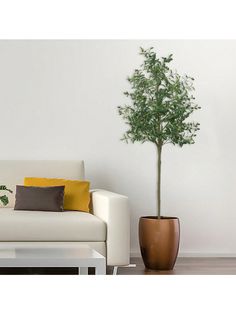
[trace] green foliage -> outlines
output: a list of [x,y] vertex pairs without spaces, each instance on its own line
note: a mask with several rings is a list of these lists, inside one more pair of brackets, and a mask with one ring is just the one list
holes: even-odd
[[140,54],[144,57],[144,61],[140,68],[135,70],[132,76],[128,78],[131,87],[131,91],[126,91],[124,94],[131,99],[131,104],[118,107],[119,113],[124,119],[129,128],[124,135],[123,140],[134,142],[152,142],[161,147],[165,144],[171,143],[175,145],[183,146],[185,144],[193,144],[196,133],[199,128],[199,123],[188,121],[189,116],[196,110],[201,109],[198,105],[194,103],[194,98],[192,94],[194,90],[193,83],[194,79],[186,75],[181,76],[169,68],[169,64],[172,60],[172,54],[167,57],[158,58],[152,47],[146,50],[141,48]]
[[[0,203],[1,201],[3,205],[6,206],[9,202],[8,197],[5,195],[1,196],[0,197]],[[8,189],[5,185],[0,185],[0,190],[3,191],[7,191],[11,193],[13,193],[12,190]]]
[[0,200],[5,207],[9,202],[8,197],[5,195],[1,196],[0,195]]

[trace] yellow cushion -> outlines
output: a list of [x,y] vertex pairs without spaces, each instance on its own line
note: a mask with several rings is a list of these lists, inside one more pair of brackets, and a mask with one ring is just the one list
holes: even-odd
[[87,181],[68,180],[64,179],[52,178],[45,178],[29,177],[24,178],[24,185],[27,186],[65,186],[64,203],[64,210],[78,210],[82,211],[89,212],[89,204],[90,200],[89,189],[90,183]]

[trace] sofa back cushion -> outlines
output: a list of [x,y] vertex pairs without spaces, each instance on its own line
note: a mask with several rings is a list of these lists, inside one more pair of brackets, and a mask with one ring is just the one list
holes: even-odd
[[16,198],[14,210],[19,210],[42,211],[63,212],[64,190],[64,186],[37,187],[29,186],[24,186],[16,185]]
[[[45,177],[50,178],[54,177],[75,180],[84,180],[84,161],[80,161],[46,160],[0,160],[0,185],[5,185],[14,192],[12,194],[5,193],[9,199],[9,204],[6,206],[11,208],[14,207],[15,201],[15,195],[16,185],[24,185],[24,177]],[[3,207],[1,203],[0,202],[0,207]],[[3,194],[1,190],[1,195]]]
[[52,186],[65,186],[64,201],[64,210],[78,210],[82,211],[89,212],[89,204],[90,200],[89,187],[90,185],[88,181],[70,180],[55,178],[45,178],[29,177],[24,178],[24,185],[27,186],[45,187]]

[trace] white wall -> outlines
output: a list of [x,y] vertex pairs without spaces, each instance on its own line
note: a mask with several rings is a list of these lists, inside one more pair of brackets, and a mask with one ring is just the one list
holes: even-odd
[[137,236],[137,225],[139,216],[155,214],[155,148],[150,144],[126,144],[119,140],[126,127],[117,113],[116,107],[127,101],[122,93],[129,86],[125,78],[143,61],[137,53],[139,46],[148,47],[153,46],[163,55],[174,53],[173,67],[181,73],[195,77],[196,99],[203,109],[194,116],[202,125],[195,145],[180,148],[168,146],[164,149],[163,164],[163,215],[177,215],[181,221],[181,241],[180,254],[185,255],[236,255],[236,135],[235,131],[236,101],[236,41],[178,41],[174,40],[158,41],[0,41],[0,124],[1,128],[0,147],[0,159],[85,159],[87,178],[91,180],[93,187],[106,188],[129,196],[132,219],[132,254],[139,252]]

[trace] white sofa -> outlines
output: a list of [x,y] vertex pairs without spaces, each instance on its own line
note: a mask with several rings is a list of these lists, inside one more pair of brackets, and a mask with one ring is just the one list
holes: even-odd
[[63,178],[78,180],[84,180],[84,161],[2,161],[0,163],[0,185],[7,185],[8,188],[13,190],[14,194],[8,194],[9,200],[7,207],[0,207],[0,247],[19,246],[35,246],[59,245],[63,243],[69,246],[75,243],[80,243],[87,244],[106,257],[108,266],[120,266],[129,264],[130,252],[130,217],[127,197],[122,195],[103,190],[94,190],[91,194],[91,213],[68,211],[63,212],[21,211],[14,211],[15,191],[15,186],[23,183],[24,177],[28,176],[33,177],[40,177]]

